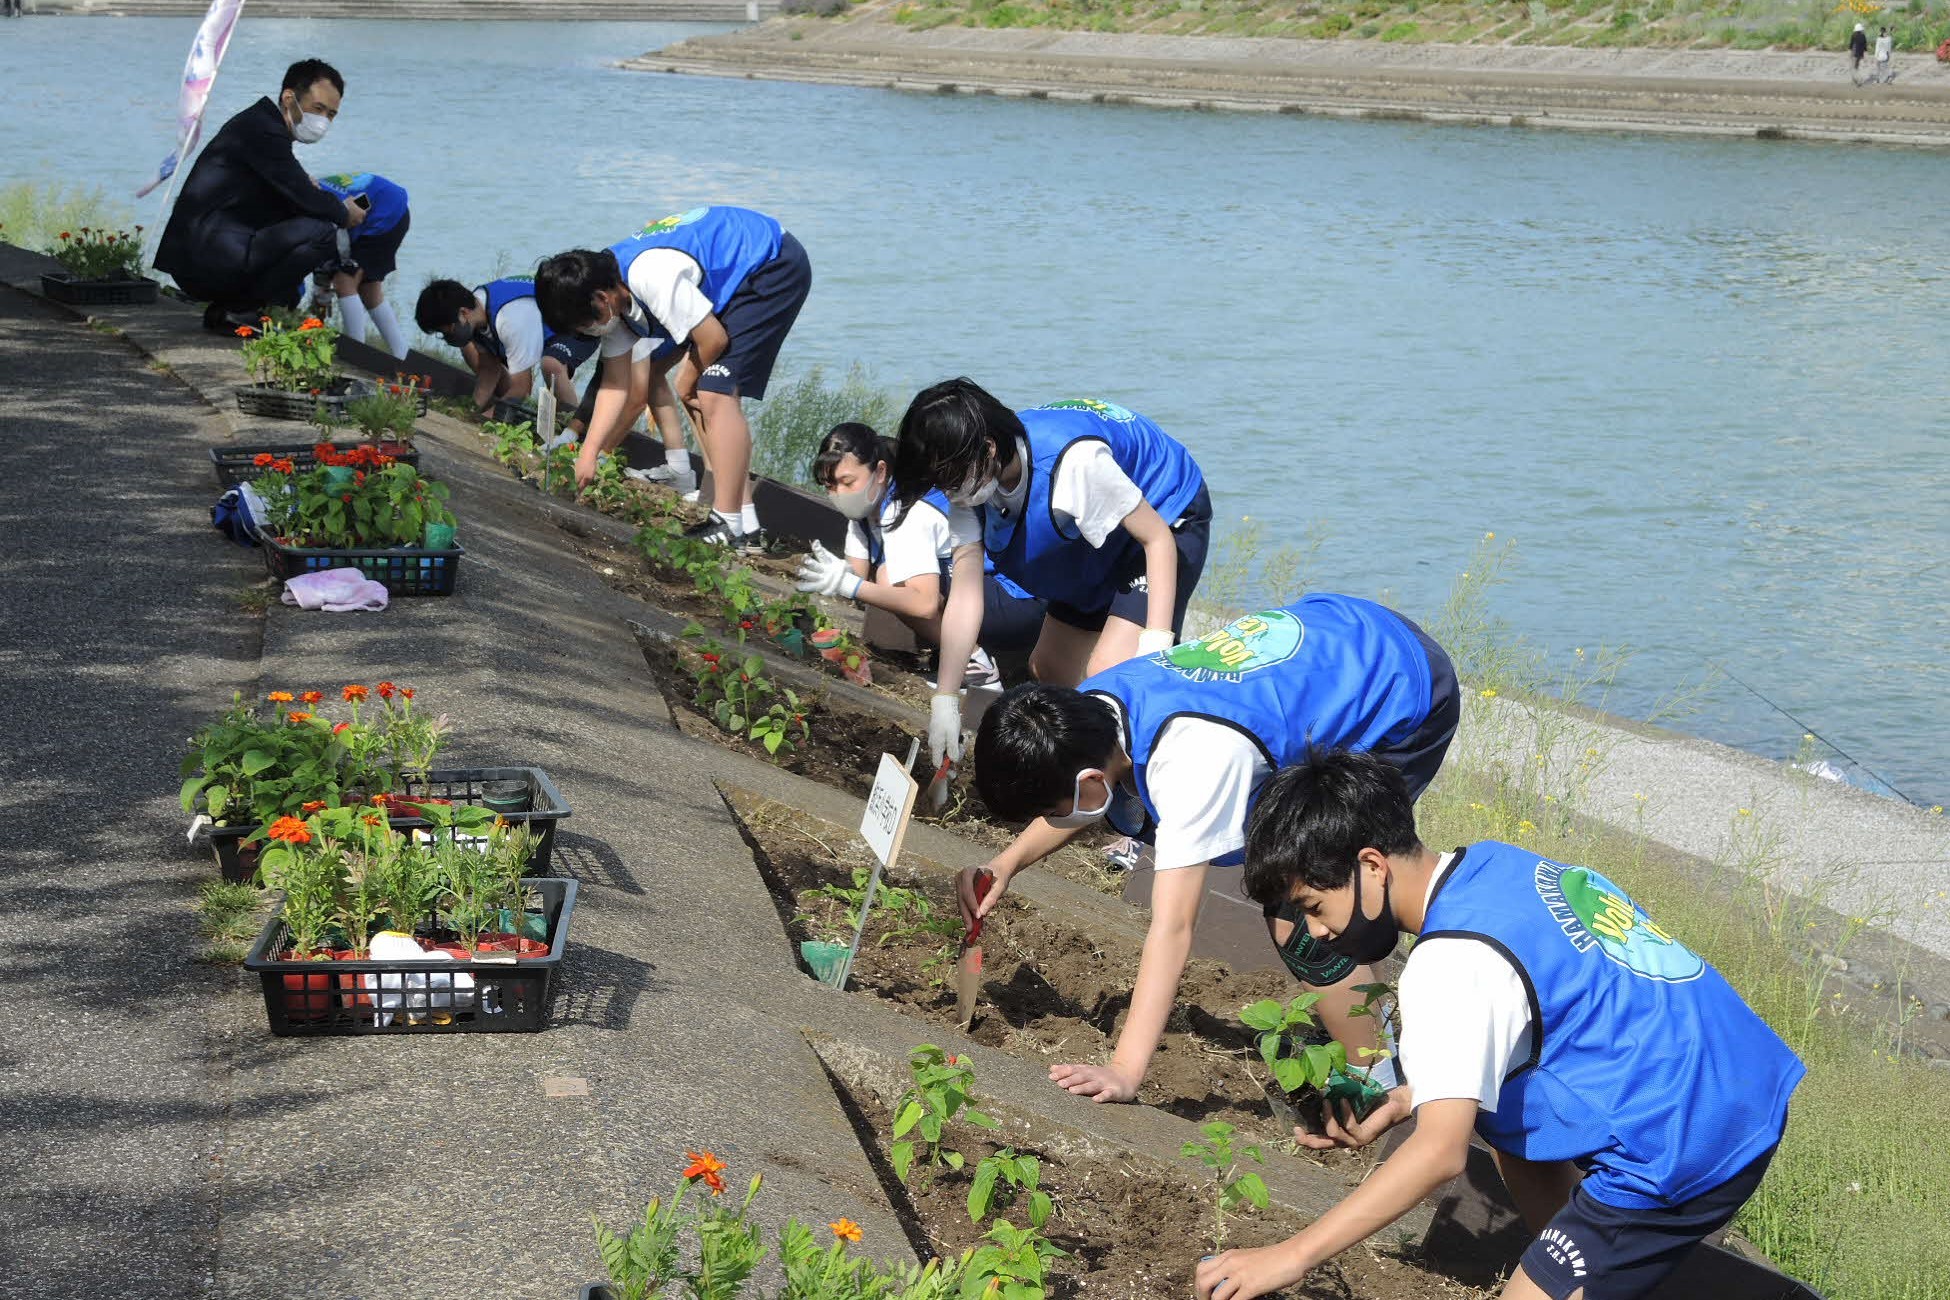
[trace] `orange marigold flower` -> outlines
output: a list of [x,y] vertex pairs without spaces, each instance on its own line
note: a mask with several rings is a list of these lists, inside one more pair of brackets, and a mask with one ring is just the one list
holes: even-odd
[[322,692],[313,690],[304,692],[299,698],[302,702],[309,705],[315,705],[321,702],[323,698]]
[[709,1188],[714,1196],[721,1194],[725,1186],[720,1175],[726,1167],[709,1149],[700,1152],[687,1151],[686,1156],[691,1162],[682,1175],[688,1180],[700,1180]]
[[392,801],[392,795],[385,793],[377,793],[370,796],[369,801],[373,806],[380,807],[387,807]]
[[353,702],[365,700],[368,696],[368,689],[365,685],[351,684],[343,687],[342,696],[345,701]]
[[316,317],[306,317],[299,327],[301,331],[307,331],[324,328],[326,322]]
[[296,817],[287,815],[280,817],[273,822],[267,833],[272,839],[294,844],[310,843],[312,837],[311,832],[303,821]]
[[256,467],[267,467],[273,464],[276,458],[270,452],[262,452],[255,455],[253,459],[253,465]]
[[288,722],[295,723],[302,723],[310,721],[314,716],[312,713],[304,711],[293,711],[286,715]]
[[376,826],[382,824],[382,819],[376,815],[366,814],[362,819],[365,824]]
[[844,1217],[838,1221],[828,1224],[837,1239],[856,1244],[862,1242],[863,1234],[860,1225]]
[[324,809],[327,805],[325,801],[321,800],[304,802],[300,810],[307,815]]
[[235,328],[234,332],[235,336],[248,339],[255,336],[255,332],[250,326],[240,325]]
[[376,688],[378,694],[384,699],[390,699],[396,693],[397,689],[394,683],[390,681],[381,681]]
[[342,721],[333,726],[332,733],[337,736],[352,725],[350,722]]
[[270,467],[273,471],[286,474],[291,474],[295,472],[294,462],[288,458],[282,458],[274,461]]
[[336,453],[337,449],[335,444],[330,442],[320,442],[313,445],[314,458],[324,459]]
[[269,702],[280,703],[288,703],[293,701],[293,695],[287,691],[271,691],[266,697]]
[[400,693],[403,698],[410,700],[414,698],[415,693],[413,689],[409,688],[401,688]]

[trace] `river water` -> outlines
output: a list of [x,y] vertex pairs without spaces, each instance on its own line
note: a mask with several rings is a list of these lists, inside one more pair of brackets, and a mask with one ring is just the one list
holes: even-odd
[[[785,370],[863,362],[889,387],[969,372],[1015,403],[1099,394],[1150,414],[1193,448],[1212,482],[1221,523],[1253,515],[1274,542],[1321,530],[1318,582],[1429,615],[1488,531],[1518,548],[1493,610],[1557,661],[1604,644],[1635,650],[1605,705],[1641,717],[1676,687],[1708,683],[1683,729],[1779,758],[1812,729],[1840,748],[1818,751],[1864,785],[1950,802],[1950,472],[1945,466],[1950,154],[1877,148],[1361,123],[911,95],[860,89],[624,73],[609,62],[710,28],[676,25],[308,22],[244,19],[214,95],[210,127],[271,88],[288,60],[313,53],[337,63],[351,84],[328,140],[300,154],[314,172],[378,170],[409,187],[415,219],[394,291],[403,311],[430,274],[483,279],[568,245],[613,241],[650,217],[705,201],[747,204],[778,214],[812,251],[817,283],[785,354]],[[175,85],[195,20],[90,18],[0,22],[0,179],[80,182],[125,197],[168,149]]]

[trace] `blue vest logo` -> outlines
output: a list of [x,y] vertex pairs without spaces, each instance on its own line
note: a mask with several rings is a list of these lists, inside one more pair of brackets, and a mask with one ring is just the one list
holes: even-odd
[[639,233],[639,237],[654,236],[697,222],[707,213],[708,207],[701,206],[682,213],[672,214],[647,224]]
[[1289,610],[1271,610],[1245,616],[1193,642],[1180,644],[1160,654],[1163,663],[1191,682],[1240,681],[1246,674],[1285,662],[1295,656],[1305,637],[1305,625]]
[[1051,410],[1086,410],[1112,421],[1129,422],[1135,418],[1133,412],[1121,406],[1096,399],[1081,398],[1059,400],[1048,403],[1038,409]]
[[1614,962],[1641,976],[1670,983],[1684,983],[1700,977],[1706,966],[1701,958],[1667,934],[1616,885],[1598,872],[1582,867],[1565,867],[1540,859],[1534,873],[1537,892],[1561,930],[1581,954],[1597,946]]

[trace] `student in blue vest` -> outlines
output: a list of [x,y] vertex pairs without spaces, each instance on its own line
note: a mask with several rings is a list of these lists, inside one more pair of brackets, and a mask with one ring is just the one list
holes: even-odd
[[[1272,773],[1322,743],[1366,750],[1399,769],[1417,796],[1434,779],[1454,734],[1461,709],[1455,674],[1447,654],[1415,624],[1378,604],[1343,595],[1315,594],[1278,609],[1248,615],[1198,640],[1127,660],[1070,688],[1039,684],[1009,690],[983,717],[974,746],[977,788],[996,817],[1030,823],[987,867],[995,882],[978,900],[972,868],[957,881],[965,921],[994,909],[1015,876],[1097,820],[1153,846],[1156,862],[1149,927],[1126,1024],[1108,1065],[1058,1063],[1050,1078],[1073,1093],[1107,1103],[1134,1098],[1172,1008],[1208,882],[1208,867],[1240,864],[1249,812]],[[1266,907],[1268,934],[1291,974],[1323,995],[1315,1009],[1355,1063],[1376,1044],[1373,1019],[1351,1015],[1373,973],[1311,939],[1292,908]]]
[[963,581],[982,583],[984,595],[982,638],[963,673],[963,685],[986,686],[1001,680],[991,653],[1029,650],[1034,644],[1044,616],[1043,604],[994,571],[982,551],[979,522],[972,508],[953,506],[940,491],[931,492],[906,511],[894,499],[891,473],[892,447],[868,425],[849,421],[833,427],[822,442],[811,468],[813,481],[825,489],[832,504],[849,520],[843,555],[834,555],[818,542],[799,568],[798,589],[885,609],[903,621],[922,643],[939,647],[942,610],[957,571]]
[[364,344],[372,327],[378,327],[387,351],[397,359],[404,359],[409,348],[393,307],[385,299],[384,282],[396,269],[398,252],[411,225],[406,189],[382,176],[371,173],[341,174],[318,177],[319,188],[365,209],[366,219],[350,233],[349,244],[329,280],[338,301],[342,334]]
[[[1037,680],[1068,686],[1134,656],[1172,646],[1205,562],[1212,508],[1202,472],[1187,450],[1144,417],[1105,401],[1073,399],[1015,413],[968,378],[940,382],[916,396],[903,417],[894,469],[898,497],[904,508],[936,489],[956,503],[983,508],[985,549],[1000,573],[1046,603],[1047,613],[1030,663]],[[983,605],[972,590],[950,598],[941,629],[942,670],[931,706],[929,741],[932,762],[961,757],[960,667],[979,639]]]
[[1390,1224],[1463,1169],[1472,1133],[1490,1145],[1510,1194],[1536,1235],[1501,1294],[1518,1300],[1625,1300],[1650,1294],[1695,1244],[1727,1223],[1757,1187],[1784,1132],[1790,1095],[1805,1071],[1801,1062],[1713,968],[1658,925],[1615,884],[1594,870],[1554,862],[1520,846],[1488,841],[1440,854],[1420,843],[1407,790],[1394,770],[1365,755],[1320,751],[1275,775],[1254,810],[1247,836],[1246,891],[1260,902],[1296,902],[1315,937],[1350,960],[1376,961],[1393,951],[1402,932],[1418,936],[1398,982],[1399,1066],[1406,1083],[1364,1121],[1338,1115],[1310,1146],[1362,1146],[1413,1114],[1416,1131],[1358,1188],[1300,1234],[1274,1247],[1223,1252],[1198,1264],[1200,1300],[1247,1300],[1279,1290]]
[[691,419],[714,484],[713,512],[692,534],[702,540],[746,550],[763,550],[764,539],[750,493],[751,434],[740,399],[762,400],[781,346],[811,288],[811,264],[801,243],[769,215],[738,207],[704,206],[663,218],[605,250],[575,250],[546,259],[536,270],[538,302],[550,328],[601,338],[602,387],[577,466],[578,481],[587,482],[595,473],[597,456],[620,441],[627,426],[620,416],[628,402],[648,399],[654,380],[666,376]]
[[[574,411],[568,430],[578,436],[586,429],[596,395],[595,382],[579,397],[572,379],[578,369],[598,348],[595,340],[549,330],[543,322],[535,298],[533,277],[510,275],[470,289],[456,280],[434,279],[422,292],[415,306],[415,322],[424,333],[438,336],[457,349],[477,378],[473,399],[477,412],[488,413],[497,399],[522,400],[532,393],[534,369],[538,363],[559,404]],[[664,388],[666,418],[677,423],[675,404]]]

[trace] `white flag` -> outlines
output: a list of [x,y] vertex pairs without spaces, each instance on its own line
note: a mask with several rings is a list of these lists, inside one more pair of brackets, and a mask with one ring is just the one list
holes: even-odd
[[199,140],[203,116],[212,87],[245,0],[212,0],[200,26],[186,62],[178,107],[178,132],[176,145],[161,164],[155,177],[137,191],[137,197],[144,196],[172,177],[182,161],[192,154]]

